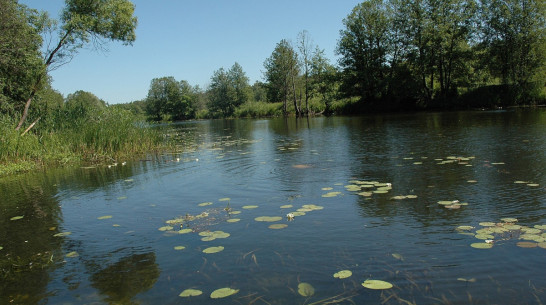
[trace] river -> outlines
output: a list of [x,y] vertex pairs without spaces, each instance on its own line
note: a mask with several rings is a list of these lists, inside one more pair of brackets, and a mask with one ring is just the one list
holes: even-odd
[[[400,114],[300,119],[222,120],[187,122],[160,127],[180,144],[176,151],[108,165],[49,169],[0,179],[0,265],[3,279],[0,283],[0,304],[542,304],[546,303],[546,110],[527,110]],[[380,283],[389,289],[369,289]]]

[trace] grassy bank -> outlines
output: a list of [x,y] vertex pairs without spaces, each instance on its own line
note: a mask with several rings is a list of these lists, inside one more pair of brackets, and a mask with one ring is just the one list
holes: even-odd
[[12,118],[0,117],[0,176],[31,170],[44,165],[53,165],[74,164],[79,162],[102,163],[133,159],[144,154],[169,149],[170,145],[159,131],[137,120],[135,116],[124,110],[107,108],[98,110],[81,117],[69,120],[67,114],[61,112],[39,123],[24,136],[21,131],[14,130],[15,123]]

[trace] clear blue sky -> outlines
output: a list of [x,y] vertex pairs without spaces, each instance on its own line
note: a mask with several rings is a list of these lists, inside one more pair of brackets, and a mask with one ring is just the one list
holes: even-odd
[[[214,71],[222,67],[229,69],[236,61],[240,64],[252,83],[263,80],[263,63],[271,54],[276,44],[282,39],[288,39],[295,43],[299,32],[307,30],[313,43],[324,49],[332,64],[338,63],[335,51],[340,31],[343,27],[342,21],[360,1],[353,0],[135,0],[135,14],[138,18],[137,37],[132,47],[113,42],[108,43],[108,52],[93,51],[90,47],[80,50],[79,54],[69,63],[52,72],[53,87],[65,96],[78,90],[85,90],[93,93],[110,104],[125,103],[145,98],[151,81],[155,77],[172,76],[179,80],[186,80],[192,85],[206,88]],[[56,18],[64,5],[64,0],[20,0],[19,2],[33,8],[47,11]]]

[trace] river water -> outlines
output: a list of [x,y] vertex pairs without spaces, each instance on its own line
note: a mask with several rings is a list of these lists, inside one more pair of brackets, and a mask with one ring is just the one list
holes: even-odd
[[[546,110],[518,111],[430,113],[299,119],[227,120],[189,122],[161,127],[180,144],[178,151],[115,165],[52,169],[0,179],[0,304],[544,304],[546,300]],[[391,289],[368,289],[361,284],[372,279],[393,284]],[[198,290],[202,294],[189,297],[178,296],[188,289]],[[351,276],[341,279],[333,275],[344,269]],[[230,288],[232,295],[221,298],[222,288]]]

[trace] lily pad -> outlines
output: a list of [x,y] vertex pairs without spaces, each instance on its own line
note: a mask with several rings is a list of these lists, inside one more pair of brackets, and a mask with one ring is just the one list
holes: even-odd
[[232,219],[228,219],[227,222],[230,223],[234,223],[239,221],[242,219],[236,218],[230,218]]
[[298,293],[303,296],[305,297],[309,297],[313,295],[315,291],[312,285],[308,283],[303,282],[298,285]]
[[493,244],[491,243],[473,243],[472,242],[471,247],[478,249],[489,249],[493,247]]
[[182,229],[177,232],[180,234],[185,234],[189,233],[193,231],[192,229],[186,228],[187,229]]
[[394,286],[390,283],[385,281],[377,280],[367,280],[361,284],[365,287],[365,288],[378,290],[389,289],[393,287]]
[[535,225],[534,228],[542,230],[546,230],[546,225]]
[[200,207],[205,206],[212,205],[212,202],[202,202],[204,203],[199,203],[198,206],[202,206]]
[[541,233],[541,230],[540,229],[534,228],[522,227],[521,230],[527,234],[537,234]]
[[[541,248],[546,249],[546,242],[541,242],[536,245]],[[0,249],[1,251],[1,246]]]
[[202,292],[201,290],[193,289],[187,289],[178,295],[181,297],[187,297],[198,296],[202,294]]
[[460,225],[462,226],[458,226],[457,229],[460,230],[471,230],[475,228],[473,226],[465,225]]
[[113,217],[112,215],[104,215],[106,216],[101,216],[96,219],[100,219],[99,220],[109,219]]
[[334,188],[330,187],[324,187],[322,188],[321,189],[321,190],[326,191],[332,190]]
[[255,218],[255,221],[266,222],[273,222],[282,220],[282,217],[278,216],[260,216]]
[[214,299],[215,298],[224,298],[235,294],[239,292],[239,289],[225,288],[221,288],[216,290],[211,293],[210,297]]
[[175,245],[174,250],[182,250],[186,248],[185,246],[176,246]]
[[294,206],[290,204],[288,205],[283,205],[279,207],[282,209],[291,208]]
[[171,226],[163,226],[157,229],[160,231],[166,231],[173,230],[173,227]]
[[244,209],[254,209],[259,207],[256,205],[247,205],[242,207]]
[[55,234],[52,236],[57,237],[62,237],[67,236],[71,234],[71,232],[62,232]]
[[493,222],[480,222],[479,225],[482,226],[487,227],[491,227],[497,225]]
[[289,225],[285,224],[273,224],[268,227],[271,229],[283,229],[287,227]]
[[537,187],[540,185],[538,184],[534,183],[531,183],[527,184],[527,186],[533,187]]
[[219,246],[215,247],[211,247],[207,248],[202,251],[204,253],[210,254],[220,252],[224,250],[224,247],[222,246]]
[[348,270],[342,270],[340,271],[335,273],[333,276],[335,278],[343,279],[352,276],[352,271]]
[[322,195],[322,197],[327,198],[335,197],[342,194],[341,192],[329,192],[327,193]]
[[511,218],[507,217],[505,218],[501,218],[501,221],[508,223],[514,223],[518,221],[516,218]]
[[19,220],[25,217],[23,216],[15,216],[9,219],[13,221],[15,220]]
[[394,253],[390,254],[396,259],[403,261],[404,259],[402,255],[398,253]]
[[225,198],[221,198],[218,200],[222,202],[225,201],[230,201],[230,198],[226,197]]

